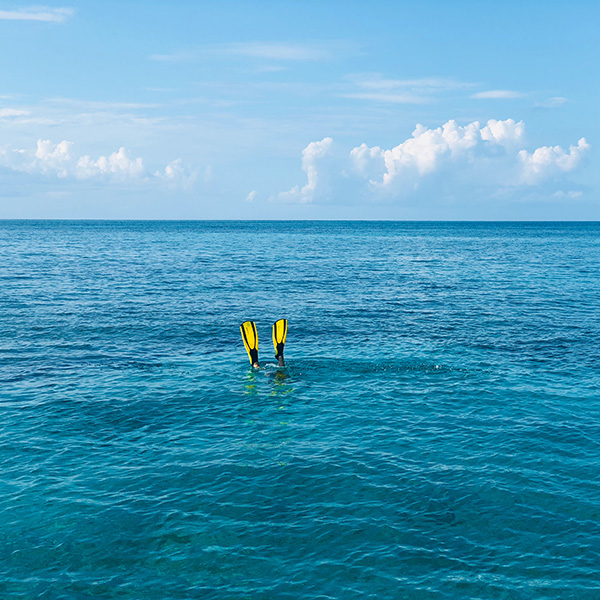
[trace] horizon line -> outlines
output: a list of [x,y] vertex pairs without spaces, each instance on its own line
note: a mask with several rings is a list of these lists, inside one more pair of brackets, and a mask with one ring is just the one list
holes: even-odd
[[0,222],[37,222],[41,221],[50,222],[171,222],[175,223],[194,222],[234,222],[241,223],[274,222],[296,222],[351,223],[355,222],[368,223],[538,223],[600,223],[600,219],[574,219],[570,220],[562,219],[539,220],[523,219],[293,219],[244,219],[222,218],[185,218],[181,219],[175,218],[82,218],[26,217],[0,218]]

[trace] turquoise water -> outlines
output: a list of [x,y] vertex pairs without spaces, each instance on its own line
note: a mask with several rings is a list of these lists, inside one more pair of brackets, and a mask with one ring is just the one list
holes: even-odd
[[[307,598],[490,599],[598,599],[600,590],[600,224],[235,222],[20,222],[0,221],[0,595],[12,599],[266,599]],[[238,324],[249,318],[257,322],[262,370],[252,372],[241,341]],[[270,337],[271,323],[282,316],[289,320],[285,369],[277,369]]]

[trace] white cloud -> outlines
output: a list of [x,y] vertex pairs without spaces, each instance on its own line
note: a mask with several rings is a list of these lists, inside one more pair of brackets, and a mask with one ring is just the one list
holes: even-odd
[[160,104],[148,103],[117,102],[103,101],[90,101],[86,100],[60,97],[54,97],[45,99],[46,104],[57,105],[61,105],[76,109],[87,110],[97,110],[101,111],[108,110],[138,110],[152,108],[157,108],[161,106]]
[[432,77],[428,77],[416,79],[393,79],[385,77],[379,73],[371,73],[367,74],[355,75],[349,77],[350,81],[362,88],[373,90],[415,89],[423,91],[440,91],[462,89],[472,87],[473,84],[458,81],[454,79]]
[[56,8],[35,6],[12,11],[0,10],[0,20],[19,20],[32,21],[55,22],[63,22],[74,15],[74,9],[70,8]]
[[146,169],[141,157],[131,158],[128,150],[122,147],[108,155],[93,158],[88,155],[78,156],[74,154],[74,143],[66,140],[56,144],[49,140],[38,140],[35,150],[13,148],[7,146],[0,148],[0,166],[23,173],[36,174],[63,179],[87,180],[98,179],[108,181],[146,181],[159,180],[166,181],[170,186],[181,185],[185,187],[192,185],[197,177],[195,172],[189,173],[179,159],[168,164],[163,171],[158,171],[153,174]]
[[482,140],[491,142],[506,146],[514,143],[518,143],[522,140],[524,133],[524,125],[523,121],[517,122],[511,119],[501,121],[490,119],[487,123],[481,130],[481,136]]
[[326,165],[326,159],[332,155],[333,139],[327,136],[324,140],[309,143],[302,153],[302,168],[305,172],[307,176],[307,182],[303,187],[295,186],[290,190],[279,195],[280,201],[289,202],[308,203],[314,200],[315,191],[319,185],[319,190],[322,195],[328,192],[327,180],[330,172],[327,168],[323,169],[321,168]]
[[119,177],[125,179],[134,179],[142,177],[146,174],[141,157],[132,159],[128,156],[128,152],[123,146],[116,152],[114,152],[107,157],[101,156],[95,160],[86,155],[79,158],[76,163],[75,176],[80,179],[87,179],[106,175]]
[[436,95],[445,92],[472,87],[473,84],[461,82],[452,79],[438,78],[426,78],[406,80],[391,79],[385,77],[378,73],[354,75],[348,78],[357,90],[342,94],[342,97],[366,100],[387,104],[402,103],[410,104],[431,102]]
[[412,137],[393,148],[388,150],[369,148],[364,144],[350,152],[350,157],[358,162],[358,170],[364,172],[366,151],[371,160],[375,160],[379,165],[384,164],[380,179],[370,179],[376,185],[389,186],[397,180],[413,181],[438,169],[442,162],[463,159],[468,162],[473,160],[479,152],[484,155],[485,144],[501,147],[519,140],[523,132],[523,122],[516,123],[510,119],[506,121],[490,120],[483,129],[477,121],[465,126],[458,126],[454,119],[435,129],[428,129],[421,125],[417,125]]
[[255,68],[254,71],[257,73],[274,73],[284,71],[288,68],[281,65],[274,65],[270,64],[272,65],[262,65]]
[[562,190],[558,190],[553,193],[551,197],[555,199],[562,200],[566,199],[575,200],[583,196],[583,192],[580,190],[572,190],[566,191]]
[[522,181],[527,184],[534,184],[544,179],[552,178],[573,170],[578,165],[585,154],[591,147],[585,138],[581,138],[578,142],[577,146],[571,145],[568,152],[558,145],[552,147],[546,146],[538,148],[531,154],[525,150],[521,150],[518,155],[523,167],[522,176]]
[[72,151],[73,143],[65,140],[55,145],[50,140],[38,140],[35,155],[35,160],[29,163],[28,170],[38,171],[44,174],[55,174],[61,178],[69,176],[69,164],[72,159]]
[[198,58],[199,54],[198,52],[190,51],[177,51],[172,53],[164,54],[153,54],[149,56],[150,60],[161,62],[181,62],[194,60]]
[[484,91],[473,94],[470,98],[479,99],[508,99],[523,98],[524,94],[523,93],[511,90],[487,90],[489,91]]
[[247,42],[241,43],[222,44],[185,49],[165,54],[154,54],[150,56],[151,60],[166,62],[175,62],[194,61],[209,55],[220,55],[273,61],[277,62],[304,61],[318,61],[330,59],[343,50],[332,44],[298,44],[283,42]]
[[[194,185],[198,178],[199,170],[197,169],[191,171],[186,168],[181,159],[176,159],[167,165],[163,171],[155,171],[154,176],[167,182],[170,188],[181,187],[189,189]],[[207,167],[206,173],[208,174],[210,167]]]
[[5,109],[0,109],[0,118],[9,118],[21,116],[25,116],[30,114],[29,111],[17,109],[7,108],[3,108]]
[[348,93],[341,96],[344,97],[353,99],[368,100],[380,103],[391,104],[422,104],[430,101],[430,99],[424,96],[413,94],[374,92],[371,93],[363,92],[357,93]]
[[256,58],[280,61],[316,61],[330,58],[330,53],[326,49],[322,47],[303,44],[297,44],[270,42],[255,42],[251,43],[235,43],[223,48],[224,52],[230,54],[234,54]]
[[182,176],[185,172],[182,163],[181,159],[176,159],[178,160],[173,161],[166,166],[163,173],[159,172],[156,172],[156,175],[172,181],[177,179]]
[[304,203],[328,201],[347,195],[349,189],[354,197],[383,198],[397,198],[413,194],[423,186],[435,183],[443,193],[456,193],[466,189],[481,188],[512,189],[519,186],[532,186],[574,170],[590,146],[583,138],[567,152],[558,146],[537,148],[532,154],[522,149],[525,128],[523,122],[508,120],[489,120],[483,127],[478,121],[462,126],[451,120],[440,127],[432,129],[418,124],[411,137],[390,149],[362,144],[342,154],[330,137],[310,144],[302,152],[302,166],[307,178],[306,185],[293,187],[277,196],[279,201]]
[[568,102],[568,99],[564,97],[551,97],[544,101],[535,104],[533,108],[558,108],[562,106]]

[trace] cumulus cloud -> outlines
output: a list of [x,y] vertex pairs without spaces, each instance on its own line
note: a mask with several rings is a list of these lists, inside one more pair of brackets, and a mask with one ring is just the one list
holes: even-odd
[[522,175],[522,181],[527,184],[535,184],[544,179],[552,178],[573,170],[581,161],[582,158],[591,147],[584,137],[578,141],[577,146],[571,145],[568,152],[559,146],[550,147],[546,146],[538,148],[532,153],[522,150],[517,154],[523,166]]
[[35,150],[12,148],[8,146],[0,147],[0,166],[23,173],[36,174],[63,179],[68,178],[79,180],[101,179],[108,181],[144,181],[160,179],[176,184],[188,185],[194,178],[184,167],[180,159],[167,164],[164,170],[151,173],[145,168],[141,157],[132,158],[128,150],[122,147],[108,155],[94,158],[88,155],[78,156],[74,153],[74,143],[66,140],[56,143],[49,140],[38,140]]
[[[198,179],[199,173],[199,169],[190,170],[184,165],[182,159],[176,159],[168,164],[163,171],[155,171],[154,176],[166,182],[171,188],[182,187],[188,189],[192,188]],[[206,168],[205,175],[205,181],[210,177],[210,166]]]
[[[69,173],[69,168],[72,158],[72,151],[73,143],[65,140],[57,144],[53,144],[50,140],[38,140],[35,154],[35,158],[24,165],[27,171],[38,171],[44,174],[55,174],[61,178],[67,177]],[[21,153],[26,159],[26,154],[22,152]]]
[[[520,139],[523,129],[522,122],[516,123],[510,119],[506,121],[490,120],[483,129],[477,121],[465,126],[458,126],[454,119],[435,129],[428,129],[421,125],[417,126],[411,138],[389,150],[374,148],[369,149],[365,144],[351,151],[350,156],[364,164],[366,149],[371,158],[380,163],[376,154],[380,154],[384,167],[381,182],[384,186],[392,184],[396,179],[421,177],[435,171],[443,161],[454,161],[462,158],[471,161],[476,157],[476,150],[483,151],[485,143],[501,147]],[[360,164],[359,170],[364,170],[364,166]]]
[[[520,143],[524,134],[524,123],[521,121],[519,122],[509,119],[502,121],[491,119],[487,123],[480,131],[482,140],[498,144],[505,147]],[[472,125],[478,124],[477,122]]]
[[307,182],[303,187],[296,186],[286,192],[280,194],[279,199],[285,202],[291,202],[308,203],[313,201],[317,185],[322,196],[326,195],[329,190],[328,180],[330,171],[327,167],[326,161],[332,156],[333,144],[332,138],[327,137],[320,141],[312,142],[302,151],[302,168],[305,172],[307,176]]
[[75,11],[71,8],[56,8],[35,6],[12,11],[0,10],[0,20],[19,20],[32,21],[55,22],[64,22],[73,15]]
[[102,156],[95,160],[86,155],[81,157],[77,160],[75,173],[78,178],[84,179],[107,175],[115,175],[124,178],[131,178],[135,179],[141,177],[146,173],[141,158],[130,158],[126,149],[122,147],[116,152],[111,153],[108,157]]
[[472,165],[478,158],[487,159],[505,155],[507,150],[521,139],[524,129],[523,123],[509,119],[505,121],[490,120],[483,128],[478,121],[461,127],[452,119],[439,128],[430,129],[418,124],[411,137],[394,147],[386,150],[378,147],[369,147],[365,144],[350,150],[350,160],[355,172],[367,178],[371,185],[383,190],[402,191],[418,186],[422,179],[443,167],[454,165],[457,169]]
[[345,194],[348,189],[353,189],[355,197],[363,195],[373,199],[385,197],[394,198],[410,195],[427,183],[439,178],[439,183],[446,192],[454,186],[493,186],[499,189],[534,185],[574,170],[590,147],[584,138],[566,151],[559,146],[538,148],[531,153],[523,149],[525,127],[522,121],[492,119],[483,125],[476,121],[463,126],[451,120],[439,127],[431,129],[418,124],[411,137],[390,149],[362,144],[344,153],[328,138],[309,144],[302,153],[302,166],[307,178],[306,185],[293,187],[276,198],[281,201],[304,203],[329,201],[343,189]]

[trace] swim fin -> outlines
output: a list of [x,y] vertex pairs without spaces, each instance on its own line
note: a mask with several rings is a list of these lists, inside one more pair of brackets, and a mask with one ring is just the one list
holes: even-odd
[[245,348],[246,348],[251,363],[253,367],[259,367],[258,358],[258,339],[256,327],[254,321],[245,321],[240,327],[241,332]]
[[287,332],[287,319],[280,319],[273,324],[273,342],[276,353],[275,358],[277,358],[279,362],[279,366],[284,366],[283,355]]

